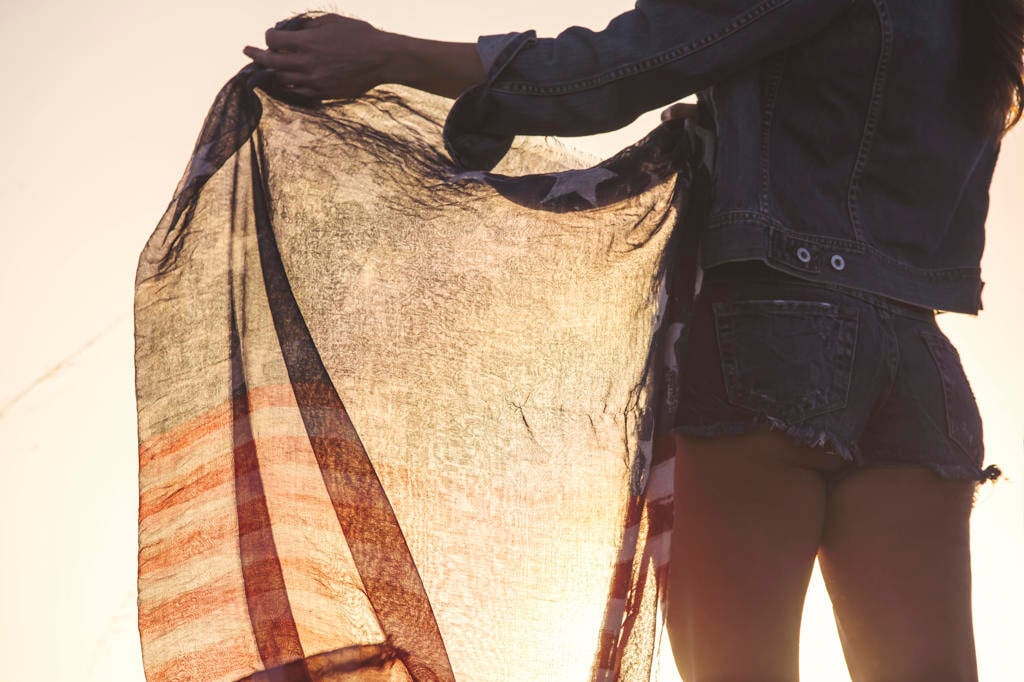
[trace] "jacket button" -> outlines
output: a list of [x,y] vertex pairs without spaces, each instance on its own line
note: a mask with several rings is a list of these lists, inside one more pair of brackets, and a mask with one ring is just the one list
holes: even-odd
[[845,268],[845,259],[840,255],[836,254],[831,257],[831,265],[835,270],[840,271]]
[[798,259],[803,263],[809,263],[811,259],[811,254],[808,249],[804,247],[797,248],[796,254]]

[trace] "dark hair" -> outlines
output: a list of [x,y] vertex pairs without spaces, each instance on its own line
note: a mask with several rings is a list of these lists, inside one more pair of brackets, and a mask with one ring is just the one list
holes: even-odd
[[971,99],[983,103],[980,112],[986,123],[1003,134],[1021,120],[1024,101],[1024,0],[962,0],[967,44],[966,74],[974,95]]

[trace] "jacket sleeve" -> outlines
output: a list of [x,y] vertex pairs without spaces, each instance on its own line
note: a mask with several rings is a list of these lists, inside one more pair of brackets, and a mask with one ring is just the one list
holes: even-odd
[[486,81],[463,92],[451,108],[445,124],[445,145],[456,164],[470,168],[491,168],[503,157],[516,134],[579,136],[615,130],[635,120],[642,113],[677,100],[719,81],[733,72],[797,42],[828,25],[853,0],[638,0],[634,9],[615,17],[605,29],[597,32],[574,25],[553,38],[537,38],[535,30],[479,37],[476,47],[487,72]]

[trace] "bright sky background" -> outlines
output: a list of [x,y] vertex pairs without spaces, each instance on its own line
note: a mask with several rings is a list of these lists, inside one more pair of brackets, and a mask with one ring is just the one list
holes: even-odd
[[[308,8],[292,2],[237,0],[134,3],[123,0],[5,2],[0,9],[0,80],[6,93],[0,137],[0,253],[7,254],[0,276],[0,303],[6,320],[0,354],[8,359],[0,376],[0,549],[0,682],[72,681],[139,682],[143,679],[135,617],[137,450],[133,374],[132,298],[136,258],[172,195],[212,98],[225,80],[247,61],[240,51],[246,43],[262,45],[263,31],[279,19]],[[1024,623],[1024,424],[1021,297],[1024,292],[1024,125],[1008,137],[994,183],[985,262],[985,311],[977,318],[944,315],[942,324],[959,348],[985,419],[988,460],[1002,466],[1007,481],[983,488],[973,519],[975,627],[982,682],[1019,679]],[[511,2],[355,0],[330,8],[359,16],[387,30],[436,39],[474,41],[478,35],[534,28],[547,37],[574,23],[598,29],[633,4],[627,0],[518,0]],[[848,680],[827,598],[816,570],[804,615],[802,674],[806,681]],[[577,148],[602,156],[618,150],[658,124],[656,111],[619,132],[571,141]]]

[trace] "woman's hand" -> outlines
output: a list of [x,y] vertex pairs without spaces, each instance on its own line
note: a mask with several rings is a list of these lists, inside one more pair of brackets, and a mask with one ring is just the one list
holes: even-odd
[[266,35],[268,51],[246,46],[243,52],[258,64],[274,71],[275,85],[292,94],[322,100],[359,97],[378,85],[395,83],[452,98],[486,78],[475,44],[434,41],[384,32],[363,21],[328,13],[310,20],[299,30],[269,30]]
[[319,99],[334,99],[359,97],[371,89],[392,79],[388,72],[390,35],[363,21],[332,14],[325,14],[309,20],[300,30],[267,30],[266,35],[267,51],[248,46],[242,51],[258,64],[273,71],[276,85],[294,94]]

